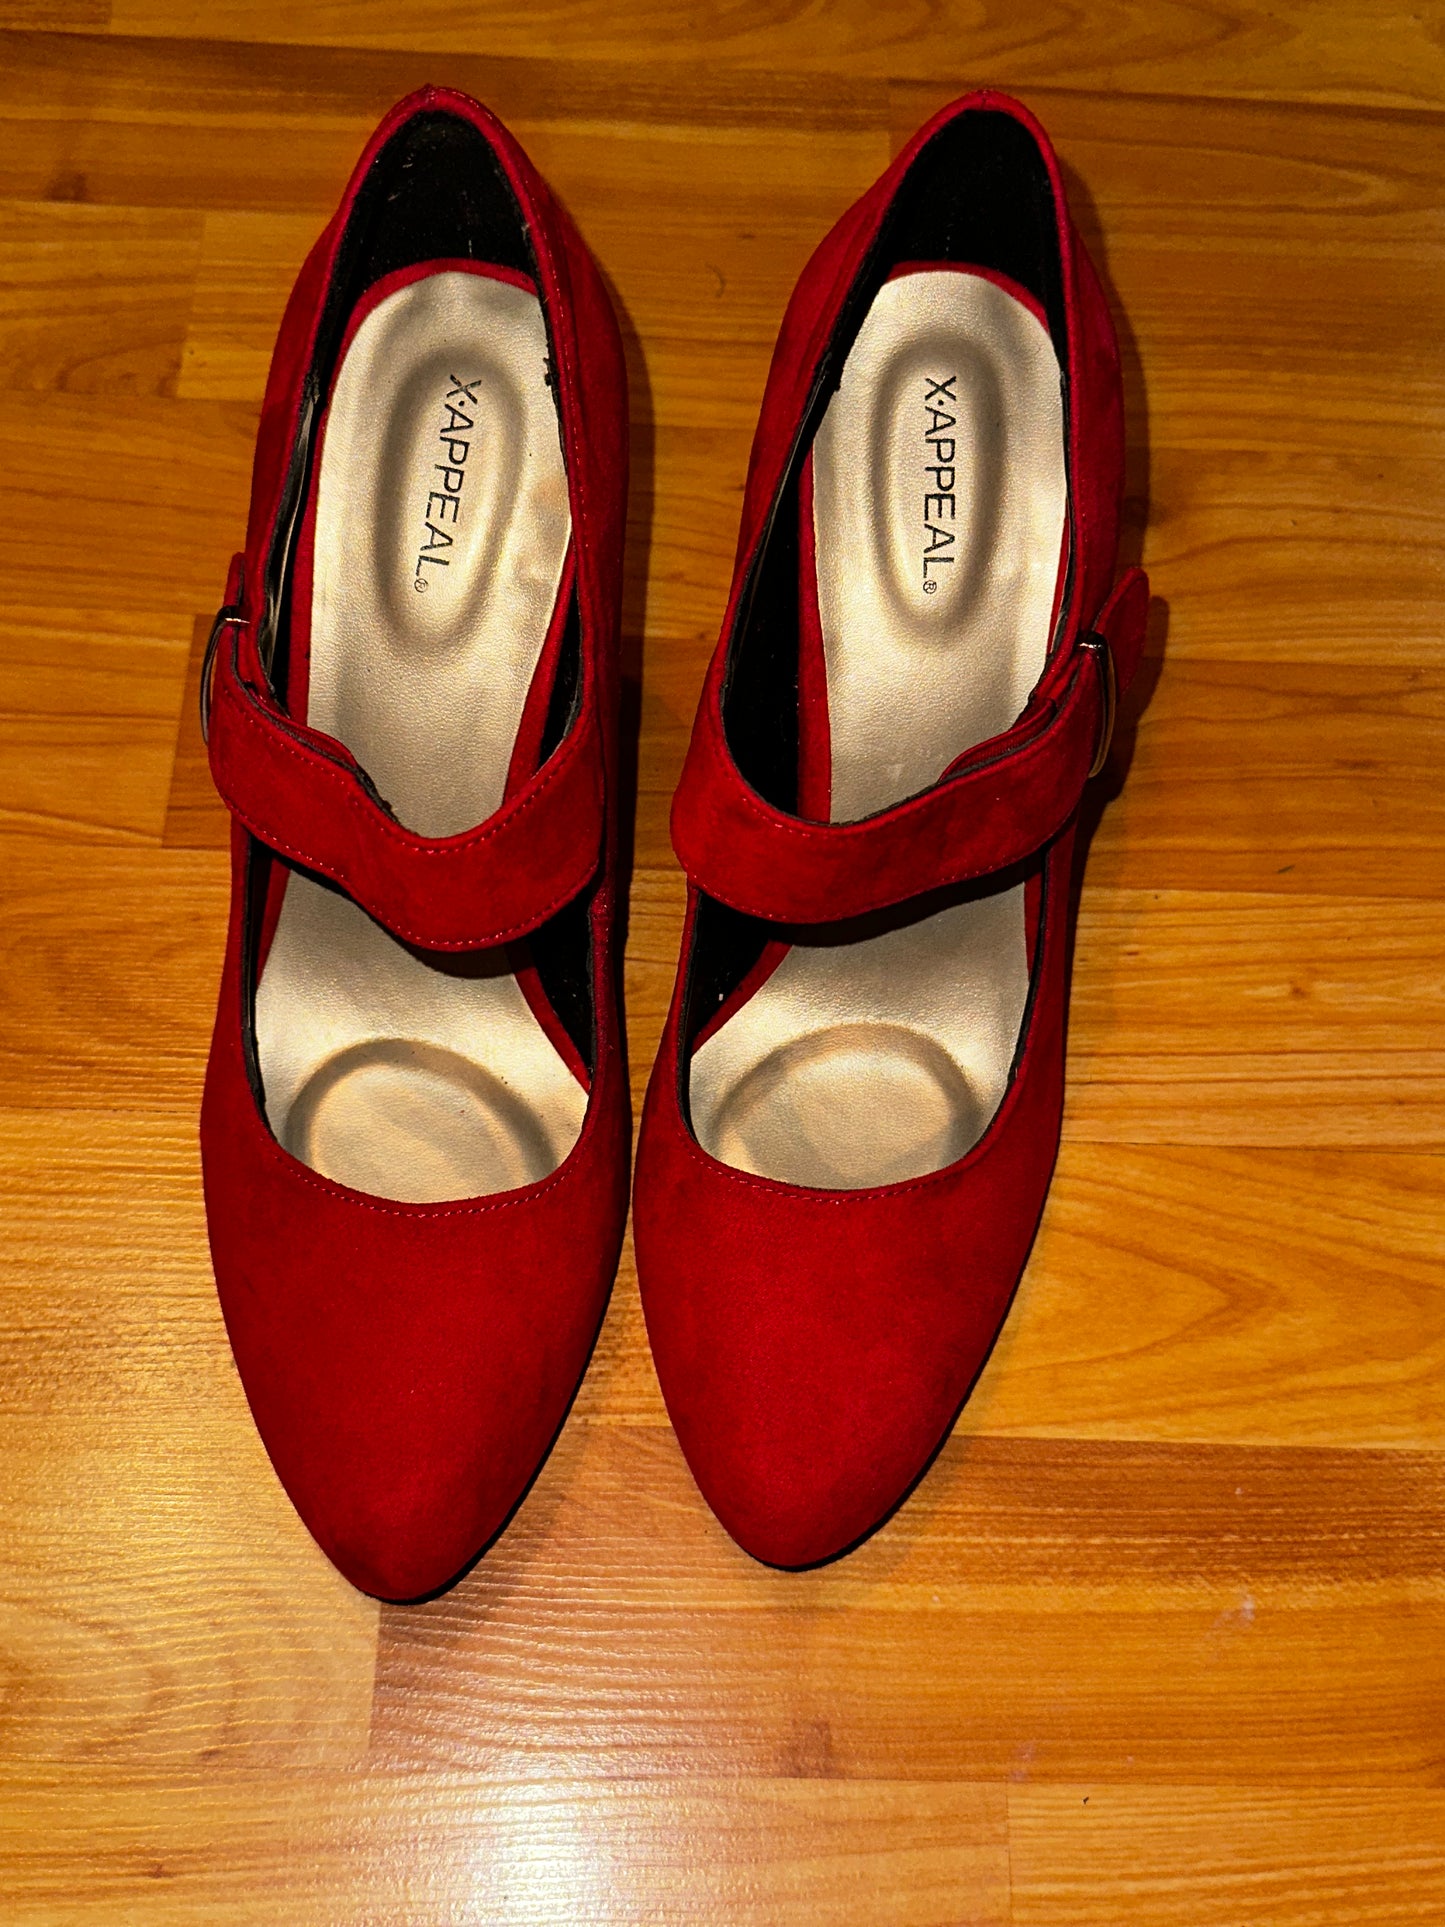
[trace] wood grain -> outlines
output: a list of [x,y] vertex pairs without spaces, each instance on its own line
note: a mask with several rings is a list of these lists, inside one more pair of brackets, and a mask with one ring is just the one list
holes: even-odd
[[10,1919],[25,1927],[62,1920],[85,1927],[126,1917],[163,1927],[217,1920],[255,1927],[283,1918],[299,1927],[371,1927],[379,1920],[423,1927],[502,1921],[544,1927],[658,1921],[681,1927],[846,1927],[863,1918],[876,1927],[1008,1927],[1008,1868],[1003,1789],[990,1786],[842,1785],[792,1780],[733,1782],[502,1781],[461,1775],[371,1775],[360,1781],[331,1776],[253,1778],[220,1792],[212,1780],[147,1780],[95,1782],[77,1804],[53,1784],[29,1785],[0,1812],[0,1852],[14,1870]]
[[416,1609],[383,1608],[372,1746],[395,1763],[542,1775],[560,1757],[583,1773],[715,1772],[831,1778],[1099,1780],[1145,1784],[1438,1784],[1445,1680],[1439,1454],[953,1438],[910,1505],[853,1557],[828,1570],[793,1576],[753,1568],[701,1506],[671,1434],[660,1429],[577,1426],[565,1435],[505,1541],[448,1596]]
[[1445,1907],[1445,1803],[1439,1794],[1230,1792],[1204,1788],[1163,1796],[1104,1788],[1011,1788],[1009,1804],[1012,1917],[1018,1927],[1107,1927],[1124,1916],[1138,1927],[1234,1927],[1243,1919],[1255,1927],[1378,1927],[1435,1918]]
[[31,618],[19,612],[4,623],[5,647],[0,660],[0,822],[20,833],[66,840],[131,841],[157,837],[173,784],[180,680],[187,657],[186,624],[169,618],[148,619],[117,607],[88,622],[76,612],[57,626],[40,610]]
[[[250,1425],[210,1285],[192,1123],[170,1128],[130,1113],[0,1111],[0,1351],[11,1363],[0,1377],[0,1483],[7,1526],[0,1572],[0,1652],[3,1656],[0,1772],[55,1771],[95,1762],[225,1768],[348,1764],[365,1752],[369,1722],[378,1609],[347,1588],[299,1528]],[[0,1848],[0,1893],[13,1872]]]
[[100,208],[49,203],[7,205],[0,212],[0,338],[5,345],[0,380],[6,386],[104,395],[168,393],[174,388],[201,236],[199,216],[165,210]]
[[0,29],[59,29],[80,30],[106,27],[110,13],[109,0],[5,0],[0,7]]
[[172,749],[162,840],[167,848],[229,850],[230,818],[211,781],[205,741],[201,733],[200,714],[201,671],[214,616],[197,616],[193,623],[180,706],[179,722]]
[[7,1026],[0,1038],[0,1104],[24,1109],[122,1106],[132,1111],[195,1114],[224,939],[228,875],[223,859],[191,852],[133,855],[120,849],[75,845],[59,865],[52,839],[16,837],[7,847],[7,866],[0,878],[0,976],[4,979]]
[[1077,927],[1068,1129],[1076,1141],[1439,1146],[1445,1141],[1445,1053],[1435,1023],[1442,916],[1434,902],[1159,891],[1145,893],[1097,888]]
[[778,8],[765,0],[684,15],[656,0],[621,8],[596,0],[567,0],[540,10],[520,5],[492,6],[483,17],[453,0],[435,0],[424,16],[401,20],[378,0],[312,0],[284,9],[273,0],[112,0],[111,21],[116,30],[170,36],[202,33],[251,41],[424,47],[447,53],[482,51],[568,61],[581,49],[621,64],[658,58],[702,64],[928,78],[947,72],[963,84],[978,74],[1010,87],[1066,81],[1094,89],[1332,101],[1436,109],[1445,86],[1440,47],[1423,17],[1390,0],[1380,0],[1346,11],[1295,0],[1264,15],[1234,3],[1203,9],[1163,9],[1144,0],[1114,0],[1078,15],[1037,6],[972,8],[957,0],[926,6],[916,0],[881,11],[864,0],[833,0],[819,9]]
[[[102,407],[55,393],[8,396],[0,426],[0,610],[33,623],[59,613],[99,624],[119,608],[128,618],[189,623],[195,611],[215,604],[218,574],[214,530],[242,531],[257,410],[235,405],[107,398]],[[105,554],[105,568],[75,568],[76,550]]]
[[1436,668],[1269,662],[1170,662],[1166,664],[1137,724],[1122,792],[1105,813],[1090,850],[1089,879],[1096,884],[1339,894],[1364,897],[1437,897],[1445,884],[1431,770],[1440,743],[1442,679]]
[[[1445,396],[1445,55],[1433,16],[1384,0],[1360,6],[877,6],[417,5],[321,0],[0,0],[0,1888],[0,1918],[28,1927],[660,1922],[801,1927],[1322,1927],[1435,1922],[1445,1910],[1445,994],[1441,990]],[[417,1609],[376,1608],[336,1577],[285,1500],[250,1421],[211,1286],[194,1133],[227,909],[226,834],[194,720],[201,648],[243,525],[258,404],[285,294],[378,115],[402,92],[437,78],[484,96],[522,136],[593,244],[620,309],[632,384],[633,473],[624,652],[641,737],[627,985],[634,1091],[640,1099],[672,986],[683,903],[666,814],[727,590],[749,443],[778,320],[810,248],[924,117],[975,78],[1021,88],[1050,128],[1122,328],[1129,445],[1126,549],[1153,572],[1149,657],[1087,819],[1064,1141],[1049,1206],[1005,1333],[928,1478],[875,1539],[834,1568],[787,1576],[748,1562],[707,1512],[677,1451],[650,1360],[629,1244],[590,1372],[553,1454],[506,1536],[449,1594]]]
[[1440,1157],[1336,1151],[1079,1144],[1071,1135],[1062,1152],[1050,1205],[1009,1323],[960,1422],[968,1432],[1322,1445],[1341,1443],[1439,1448],[1445,1441],[1445,1289],[1439,1259],[1445,1232],[1445,1163]]
[[264,395],[266,372],[287,296],[309,249],[316,241],[321,223],[311,214],[265,214],[219,211],[204,216],[200,254],[183,347],[177,391],[184,399],[259,402]]

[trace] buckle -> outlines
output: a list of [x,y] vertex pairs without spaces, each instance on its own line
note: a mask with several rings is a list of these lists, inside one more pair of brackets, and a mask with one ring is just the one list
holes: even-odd
[[239,604],[225,604],[216,614],[209,635],[202,661],[199,689],[200,726],[203,742],[208,744],[211,707],[216,655],[222,633],[226,627],[244,622],[245,618]]
[[1096,632],[1089,632],[1082,639],[1082,646],[1094,653],[1099,669],[1103,707],[1102,718],[1093,760],[1086,780],[1092,779],[1100,773],[1107,761],[1113,737],[1117,712],[1117,679],[1113,653],[1106,637]]

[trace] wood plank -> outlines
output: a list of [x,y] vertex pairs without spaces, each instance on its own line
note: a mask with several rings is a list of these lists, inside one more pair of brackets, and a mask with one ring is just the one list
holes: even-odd
[[[10,394],[0,416],[0,621],[78,628],[106,620],[119,607],[136,626],[172,627],[179,616],[187,627],[197,610],[215,606],[231,551],[243,534],[257,411],[248,406],[121,397],[78,409],[74,398],[55,394]],[[75,487],[78,464],[105,486]],[[104,566],[74,567],[79,555],[104,557]]]
[[[0,192],[14,197],[240,210],[332,211],[365,138],[393,101],[438,77],[431,54],[315,46],[226,45],[207,20],[193,39],[8,33],[0,68],[0,122],[25,131],[0,149]],[[797,167],[822,181],[830,158],[852,135],[874,163],[856,193],[887,159],[887,98],[882,79],[703,71],[685,54],[669,65],[578,61],[567,66],[563,85],[550,61],[501,58],[489,47],[481,56],[449,55],[446,80],[490,104],[528,143],[550,173],[558,157],[542,146],[549,130],[575,129],[570,165],[587,170],[589,141],[601,158],[631,151],[662,175],[662,155],[639,147],[639,129],[672,127],[673,174],[688,178],[688,148],[734,137],[745,150],[760,127],[776,130]],[[848,200],[846,180],[835,184],[839,210]],[[625,201],[612,210],[621,221],[629,214]],[[568,193],[572,185],[559,174],[554,184]]]
[[625,995],[630,1057],[635,1078],[639,1068],[645,1076],[657,1052],[673,992],[679,960],[687,885],[675,862],[668,869],[638,868],[631,879]]
[[1445,1051],[1445,986],[1431,968],[1445,949],[1445,902],[1403,899],[1358,902],[1331,896],[1123,890],[1086,887],[1081,908],[1070,1032],[1083,1076],[1094,1053],[1121,1049],[1142,1055],[1221,1049],[1259,1054],[1337,1052],[1344,1042],[1364,1056]]
[[[1088,173],[1070,176],[1071,204],[1111,287],[1138,422],[1157,445],[1204,454],[1238,449],[1308,455],[1330,452],[1393,461],[1440,458],[1443,399],[1438,367],[1428,352],[1428,324],[1442,277],[1433,259],[1417,257],[1406,239],[1384,241],[1363,212],[1330,225],[1353,230],[1331,247],[1302,244],[1284,207],[1264,235],[1223,235],[1199,216],[1210,190],[1227,199],[1228,183],[1192,181],[1200,200],[1192,214],[1159,204],[1133,218],[1130,197],[1108,177],[1119,157],[1100,139],[1078,142]],[[1369,264],[1367,273],[1346,302],[1340,298],[1340,278]],[[1400,225],[1429,226],[1429,212],[1406,201]],[[1428,180],[1428,192],[1439,195],[1439,179]],[[1372,182],[1383,198],[1391,183]],[[1201,286],[1200,255],[1209,265]]]
[[1150,456],[1146,506],[1137,495],[1129,513],[1150,523],[1142,554],[1168,607],[1167,640],[1152,645],[1180,658],[1267,661],[1289,670],[1318,660],[1346,668],[1375,664],[1440,667],[1436,613],[1444,604],[1435,502],[1445,469],[1438,460],[1371,459],[1356,449],[1322,455],[1246,448],[1197,454],[1156,445]]
[[985,1786],[808,1781],[500,1782],[456,1775],[217,1779],[138,1776],[125,1782],[90,1772],[85,1779],[8,1775],[0,1839],[14,1921],[101,1923],[138,1908],[147,1922],[270,1922],[281,1904],[289,1921],[339,1927],[384,1918],[450,1926],[479,1902],[527,1927],[609,1921],[868,1923],[952,1927],[959,1923],[1114,1923],[1122,1904],[1142,1927],[1330,1927],[1434,1921],[1442,1903],[1441,1796],[1419,1789],[1268,1793],[1211,1788],[1016,1787],[1008,1792],[1005,1852],[1001,1793]]
[[1334,664],[1168,661],[1155,686],[1131,694],[1112,765],[1116,779],[1127,768],[1121,792],[1105,811],[1090,847],[1087,887],[1176,888],[1317,893],[1364,898],[1436,898],[1445,890],[1443,827],[1430,772],[1439,768],[1445,683],[1437,669]]
[[287,297],[309,249],[317,239],[322,222],[315,214],[222,212],[205,214],[194,296],[190,305],[177,393],[186,399],[247,401],[259,404]]
[[0,10],[0,28],[24,30],[57,30],[80,31],[106,27],[110,14],[109,0],[3,0]]
[[701,1509],[672,1438],[645,1427],[570,1426],[506,1538],[445,1598],[414,1609],[382,1609],[373,1741],[380,1761],[526,1775],[700,1772],[923,1781],[962,1778],[1138,1783],[1436,1785],[1445,1703],[1445,1591],[1441,1585],[1441,1455],[954,1439],[904,1510],[850,1559],[813,1573],[782,1574],[752,1564]]
[[[18,199],[216,210],[273,209],[330,213],[367,133],[395,98],[422,79],[389,58],[356,63],[343,54],[327,74],[312,54],[274,56],[269,50],[180,45],[40,32],[7,32],[0,67],[0,192]],[[309,87],[308,114],[295,97],[301,87]]]
[[90,1927],[124,1918],[166,1927],[225,1921],[228,1927],[371,1927],[380,1920],[432,1927],[487,1921],[539,1927],[665,1922],[671,1927],[854,1927],[1009,1927],[1004,1791],[969,1784],[923,1788],[778,1780],[760,1782],[551,1780],[538,1784],[414,1774],[287,1778],[46,1781],[38,1777],[6,1787],[0,1814],[0,1863],[7,1868],[8,1918],[17,1927]]
[[0,633],[0,824],[31,834],[86,840],[156,839],[172,781],[180,688],[188,652],[183,625],[131,626],[126,610],[116,608],[84,626],[66,628],[43,622],[5,621]]
[[1330,101],[1438,109],[1445,94],[1445,61],[1424,17],[1393,0],[1378,0],[1344,11],[1293,0],[1263,16],[1232,0],[1209,13],[1167,13],[1145,0],[1115,0],[1082,16],[1029,6],[983,14],[957,0],[880,11],[863,0],[832,0],[818,15],[758,4],[693,17],[653,4],[620,9],[598,0],[577,0],[539,12],[521,6],[488,10],[484,20],[455,0],[434,0],[424,15],[399,16],[377,0],[316,0],[292,10],[268,0],[221,0],[213,8],[192,0],[112,0],[111,24],[117,32],[426,49],[448,55],[471,51],[568,61],[579,53],[623,64],[678,59],[704,68],[788,69],[869,76],[880,73],[933,80],[941,74],[959,74],[958,90],[985,75],[994,84],[1021,88],[1060,82],[1112,91]]
[[[102,1415],[142,1420],[205,1430],[213,1410],[225,1444],[247,1443],[250,1431],[215,1300],[203,1220],[194,1116],[158,1118],[79,1109],[43,1112],[0,1109],[0,1179],[6,1208],[0,1226],[0,1322],[7,1336],[0,1358],[0,1409],[8,1421],[49,1421],[76,1429],[77,1442]],[[206,1402],[196,1399],[198,1381],[206,1387]]]
[[1445,1163],[1438,1156],[1093,1145],[1067,1138],[1042,1226],[1008,1324],[960,1422],[968,1433],[1431,1447],[1445,1446],[1445,1292],[1439,1258],[1445,1246]]
[[1072,1141],[1253,1144],[1441,1146],[1445,1141],[1445,1034],[1437,1029],[1442,910],[1433,902],[1087,888],[1080,911],[1070,1015],[1070,1077],[1066,1127]]
[[1100,1054],[1089,1062],[1086,1074],[1073,1087],[1066,1105],[1067,1129],[1077,1139],[1102,1143],[1195,1142],[1226,1145],[1439,1148],[1445,1136],[1445,1114],[1441,1107],[1442,1059],[1434,1052],[1417,1061],[1402,1052],[1381,1061],[1355,1056],[1338,1065],[1323,1053],[1300,1058],[1289,1051],[1267,1054],[1220,1052],[1207,1058],[1141,1059],[1124,1052]]
[[0,1038],[0,1105],[70,1110],[81,1094],[90,1106],[194,1117],[197,1113],[223,950],[229,883],[228,865],[218,852],[150,852],[73,848],[62,865],[50,839],[15,837],[8,842],[0,884],[5,940],[0,952],[0,994],[8,1019]]
[[[1434,903],[1315,898],[1238,903],[1227,894],[1121,892],[1087,888],[1076,954],[1069,1129],[1073,1141],[1438,1146],[1445,1131],[1445,1063],[1437,978],[1430,968],[1441,917]],[[87,852],[57,871],[49,843],[17,840],[0,887],[12,940],[0,970],[23,1027],[0,1046],[0,1089],[15,1103],[69,1103],[76,1075],[96,1078],[144,1109],[169,1106],[177,1089],[195,1089],[204,1057],[223,934],[228,874],[220,851]],[[632,1051],[639,1081],[655,1050],[676,966],[682,885],[675,874],[638,873],[631,918]],[[105,958],[109,1001],[99,1010],[84,995],[100,944]],[[83,938],[72,927],[81,911],[90,922]]]
[[[200,255],[201,219],[191,212],[12,202],[0,204],[0,387],[63,391],[72,395],[153,395],[174,391],[191,292]],[[73,402],[72,417],[83,421],[89,410]]]
[[367,1743],[378,1609],[342,1582],[301,1526],[267,1464],[234,1370],[210,1279],[193,1128],[157,1127],[133,1116],[0,1111],[0,1484],[5,1494],[6,1544],[0,1571],[0,1662],[7,1681],[0,1760],[77,1766],[341,1766],[358,1758]]
[[[131,1766],[216,1763],[251,1769],[355,1762],[366,1747],[372,1693],[377,1607],[347,1586],[304,1531],[268,1467],[235,1382],[224,1404],[215,1398],[215,1373],[190,1375],[191,1399],[204,1387],[209,1420],[176,1423],[180,1397],[160,1409],[107,1410],[89,1421],[71,1417],[57,1437],[54,1417],[0,1418],[0,1479],[6,1492],[7,1550],[0,1582],[0,1647],[8,1678],[4,1750],[7,1757],[54,1763],[91,1760]],[[166,1367],[178,1375],[193,1362],[173,1348]]]
[[1135,1927],[1268,1927],[1396,1927],[1437,1921],[1445,1911],[1445,1800],[1437,1791],[1237,1792],[1208,1787],[1138,1790],[1090,1786],[1071,1788],[1013,1787],[1009,1795],[1012,1919],[1016,1927],[1111,1927],[1124,1917]]
[[[1076,99],[1059,101],[1063,136],[1082,151],[1130,316],[1137,300],[1152,345],[1147,373],[1155,436],[1255,446],[1279,456],[1305,433],[1314,448],[1321,426],[1358,459],[1363,422],[1381,417],[1381,369],[1391,399],[1381,424],[1393,452],[1440,451],[1439,375],[1428,349],[1439,276],[1419,263],[1420,233],[1440,171],[1424,128],[1402,157],[1398,128],[1387,137],[1368,116],[1361,123],[1367,152],[1347,174],[1338,160],[1345,127],[1277,114],[1268,126],[1269,145],[1294,144],[1279,161],[1279,212],[1264,204],[1248,251],[1241,252],[1237,142],[1261,136],[1259,110],[1205,108],[1185,164],[1189,191],[1152,208],[1152,227],[1141,226],[1142,181],[1157,200],[1160,147],[1180,141],[1177,110],[1134,102],[1112,138],[1101,136],[1102,102],[1092,102],[1086,123]],[[797,174],[799,151],[775,127],[762,144],[760,190],[749,199],[736,127],[717,134],[743,236],[739,260],[726,259],[727,225],[700,240],[693,214],[693,174],[676,169],[675,142],[569,135],[565,123],[541,131],[541,159],[574,201],[662,370],[654,395],[664,420],[717,416],[746,429],[776,321],[797,266],[842,199],[835,184],[821,206]],[[244,347],[249,377],[219,371],[218,392],[256,391],[287,277],[310,228],[282,223],[256,334]],[[1359,571],[1344,592],[1313,598],[1320,611],[1339,611],[1326,638],[1313,611],[1302,636],[1268,623],[1261,647],[1291,649],[1360,642]],[[1365,637],[1400,655],[1400,619],[1413,610],[1412,639],[1432,649],[1439,625],[1401,587]],[[1344,314],[1326,292],[1363,252],[1373,255],[1373,271]],[[1316,282],[1280,293],[1279,261],[1299,280],[1301,228],[1320,237]],[[667,244],[640,262],[631,243],[638,217],[608,215],[619,198],[630,199]],[[1180,286],[1180,274],[1197,274],[1190,252],[1213,242],[1207,311]],[[1401,356],[1419,338],[1420,381],[1407,397],[1397,389]],[[225,283],[213,296],[223,330],[227,304],[246,306],[246,287]],[[1253,500],[1247,506],[1257,545],[1279,547]],[[1417,536],[1413,550],[1433,564],[1426,586],[1438,598],[1436,546]],[[1349,560],[1326,530],[1319,546],[1337,572]],[[1342,506],[1336,486],[1322,487],[1334,529]],[[749,255],[770,265],[755,295]],[[197,342],[197,392],[205,392],[205,345]],[[1361,204],[1359,167],[1371,163],[1370,196]],[[824,153],[820,178],[836,183],[836,158]],[[711,356],[715,332],[728,347],[726,366]],[[1177,520],[1175,503],[1165,500],[1155,523]],[[854,187],[868,179],[875,157],[870,149]],[[1356,116],[1348,120],[1352,155],[1358,154]],[[1221,253],[1221,223],[1231,220],[1229,248]],[[1361,537],[1367,551],[1380,531],[1366,526]],[[1283,518],[1300,508],[1298,481]],[[741,342],[752,344],[745,366],[736,360]],[[1270,345],[1289,339],[1289,362]],[[1301,211],[1301,181],[1314,199]]]

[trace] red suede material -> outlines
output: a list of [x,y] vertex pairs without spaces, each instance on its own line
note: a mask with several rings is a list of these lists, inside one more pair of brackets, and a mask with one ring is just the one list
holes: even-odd
[[[721,708],[723,662],[717,658],[702,698],[672,814],[673,843],[690,880],[705,893],[751,915],[781,922],[816,923],[855,917],[950,884],[990,875],[1023,861],[1059,833],[1076,808],[1101,740],[1106,711],[1100,659],[1077,632],[1073,646],[1053,658],[1032,700],[1012,730],[969,751],[933,787],[898,805],[857,822],[807,822],[768,803],[743,779],[727,747]],[[1096,627],[1115,647],[1116,673],[1122,692],[1141,649],[1148,587],[1137,570],[1099,617]]]
[[[1148,584],[1132,571],[1111,598],[1122,491],[1123,415],[1113,327],[1095,275],[1069,221],[1057,164],[1037,121],[1007,97],[988,92],[957,102],[929,123],[823,242],[800,278],[779,336],[750,463],[732,594],[673,816],[676,842],[693,880],[677,990],[643,1114],[634,1198],[634,1230],[643,1303],[662,1389],[681,1443],[704,1495],[735,1539],[755,1556],[786,1567],[810,1564],[844,1550],[887,1516],[928,1462],[989,1353],[1026,1260],[1052,1174],[1062,1114],[1070,877],[1077,807],[1105,720],[1101,653],[1083,642],[1090,627],[1107,634],[1121,691],[1141,654]],[[740,598],[794,449],[819,360],[888,202],[913,158],[946,120],[979,107],[1014,115],[1038,140],[1055,194],[1068,339],[1072,586],[1064,629],[1027,710],[1012,731],[963,755],[932,790],[860,824],[824,825],[773,809],[739,777],[722,732],[721,690]],[[912,1182],[829,1193],[734,1171],[702,1150],[685,1119],[685,986],[701,891],[765,917],[824,924],[1025,858],[1032,981],[1024,1034],[1006,1094],[983,1138],[960,1163]]]
[[[233,918],[201,1121],[207,1211],[217,1285],[236,1360],[261,1437],[292,1502],[327,1555],[357,1587],[387,1599],[415,1598],[450,1579],[502,1526],[547,1451],[585,1366],[615,1270],[626,1203],[628,1127],[623,1059],[615,1032],[605,1038],[581,1140],[557,1172],[539,1183],[491,1198],[445,1205],[410,1205],[365,1197],[314,1173],[281,1149],[256,1109],[241,1050],[240,926]],[[238,832],[237,899],[247,851]]]
[[733,1170],[703,1152],[682,1118],[677,1092],[679,1034],[676,1007],[648,1092],[639,1143],[634,1202],[634,1238],[649,1336],[669,1413],[699,1487],[727,1530],[753,1556],[783,1566],[808,1565],[845,1549],[875,1525],[902,1496],[943,1437],[994,1340],[1032,1242],[1056,1155],[1061,1116],[1067,899],[1072,828],[1052,848],[1036,994],[1025,1052],[1000,1111],[980,1144],[961,1163],[919,1180],[875,1190],[828,1192],[777,1183]]
[[[627,389],[620,337],[601,278],[570,223],[499,122],[464,96],[429,88],[393,109],[364,152],[339,213],[308,258],[286,311],[261,419],[246,554],[246,626],[227,631],[212,716],[219,775],[265,842],[333,875],[397,933],[442,949],[493,943],[513,924],[531,928],[545,899],[599,877],[590,900],[596,1060],[581,1139],[550,1178],[495,1197],[429,1206],[369,1198],[317,1175],[280,1148],[259,1109],[245,1066],[244,902],[252,831],[234,825],[232,916],[200,1124],[207,1212],[218,1291],[247,1395],[276,1470],[317,1541],[353,1583],[384,1598],[413,1598],[446,1582],[487,1542],[521,1497],[565,1414],[601,1318],[620,1246],[626,1206],[629,1109],[615,947],[620,594],[627,469]],[[528,223],[549,330],[571,505],[583,670],[578,716],[565,742],[478,833],[433,842],[404,833],[367,795],[346,752],[280,709],[256,659],[251,624],[327,276],[345,216],[379,146],[413,112],[443,108],[473,122],[500,156]]]
[[1092,626],[1092,632],[1108,642],[1114,666],[1117,694],[1121,699],[1132,683],[1143,657],[1150,597],[1148,578],[1142,569],[1133,567],[1126,570]]
[[250,626],[231,625],[222,641],[213,678],[209,747],[213,779],[233,814],[260,839],[302,866],[334,879],[376,919],[405,940],[431,949],[457,950],[502,944],[537,927],[577,894],[596,872],[602,838],[604,776],[600,718],[585,686],[578,721],[552,756],[482,826],[436,840],[409,831],[379,805],[363,782],[354,758],[340,742],[291,719],[269,695]]

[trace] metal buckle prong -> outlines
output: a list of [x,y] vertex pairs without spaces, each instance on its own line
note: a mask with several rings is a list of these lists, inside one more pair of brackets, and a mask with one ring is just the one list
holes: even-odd
[[244,622],[245,618],[240,605],[224,605],[215,615],[206,646],[201,667],[199,693],[200,725],[203,742],[208,743],[211,706],[216,654],[222,632],[228,626]]
[[1117,712],[1117,678],[1112,650],[1106,637],[1096,632],[1090,632],[1083,637],[1081,645],[1095,655],[1100,674],[1103,709],[1095,753],[1088,775],[1089,780],[1098,775],[1107,761],[1113,737]]

